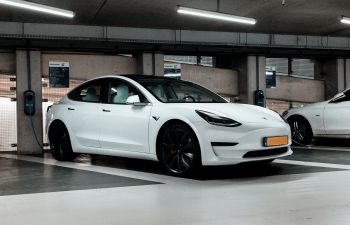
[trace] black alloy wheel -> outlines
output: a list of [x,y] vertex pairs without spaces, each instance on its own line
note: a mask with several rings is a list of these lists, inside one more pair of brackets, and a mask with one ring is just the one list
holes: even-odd
[[59,123],[53,126],[50,130],[50,149],[53,156],[56,160],[63,161],[69,161],[73,160],[76,156],[77,155],[73,152],[69,135],[67,128],[63,125],[63,124]]
[[293,118],[288,121],[291,128],[292,135],[292,139],[295,144],[302,145],[307,145],[311,143],[313,136],[311,127],[307,121],[305,119],[301,118]]
[[158,146],[159,158],[164,167],[168,170],[167,171],[176,176],[187,176],[191,175],[200,167],[201,163],[200,147],[196,136],[192,129],[186,125],[178,123],[180,124],[174,124],[165,129],[163,133],[162,133],[158,142]]

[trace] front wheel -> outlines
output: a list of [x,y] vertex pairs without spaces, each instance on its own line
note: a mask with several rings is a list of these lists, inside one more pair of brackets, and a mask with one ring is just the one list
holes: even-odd
[[291,118],[288,122],[291,128],[292,133],[292,137],[293,143],[301,145],[306,145],[310,144],[313,138],[312,128],[306,119],[295,117],[297,118]]
[[73,160],[76,156],[72,149],[70,138],[67,128],[62,124],[60,123],[56,123],[50,130],[50,149],[53,156],[56,160],[61,161],[69,161]]
[[200,147],[196,136],[192,129],[186,125],[179,123],[178,124],[174,124],[165,129],[163,133],[160,136],[157,147],[160,161],[167,171],[176,176],[190,176],[199,168],[201,164],[201,160]]

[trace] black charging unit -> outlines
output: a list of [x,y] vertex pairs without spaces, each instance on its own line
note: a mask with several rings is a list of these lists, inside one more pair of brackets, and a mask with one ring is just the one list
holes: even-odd
[[261,90],[256,90],[255,93],[255,105],[263,107],[265,107],[265,99],[264,92]]
[[28,90],[24,92],[24,113],[29,116],[33,116],[35,113],[35,92],[31,90]]

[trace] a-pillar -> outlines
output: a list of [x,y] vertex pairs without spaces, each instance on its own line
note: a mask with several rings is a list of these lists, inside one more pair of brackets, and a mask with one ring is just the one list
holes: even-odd
[[139,73],[145,75],[150,75],[163,76],[164,74],[164,56],[162,53],[156,52],[145,52],[141,53],[137,56],[138,70]]
[[[17,96],[17,154],[43,154],[43,149],[39,145],[43,145],[43,132],[42,109],[42,84],[41,80],[42,76],[41,69],[41,51],[33,50],[28,51],[26,50],[16,50],[16,72],[17,86],[16,90]],[[24,113],[24,92],[29,89],[35,92],[35,113],[31,118]],[[34,129],[39,143],[37,143],[34,133]],[[29,62],[29,68],[27,66]]]

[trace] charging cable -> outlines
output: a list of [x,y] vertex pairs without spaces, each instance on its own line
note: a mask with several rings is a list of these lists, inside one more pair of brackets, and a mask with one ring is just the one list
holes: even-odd
[[43,147],[40,143],[39,138],[38,140],[37,134],[35,130],[33,121],[32,117],[32,113],[31,110],[29,114],[32,130],[35,137],[35,139],[38,145],[42,150],[43,148]]

